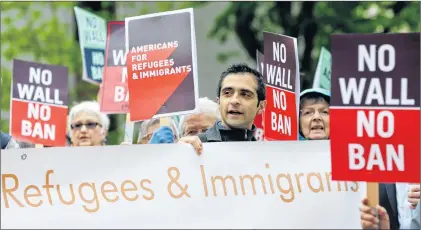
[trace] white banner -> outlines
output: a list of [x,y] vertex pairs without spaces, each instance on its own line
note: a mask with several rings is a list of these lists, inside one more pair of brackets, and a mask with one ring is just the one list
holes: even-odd
[[291,142],[219,143],[204,144],[203,156],[197,156],[192,147],[186,144],[132,145],[101,147],[27,149],[1,151],[2,186],[1,193],[1,228],[172,228],[273,228],[340,228],[355,229],[360,228],[358,207],[363,184],[352,182],[334,182],[330,180],[330,162],[329,141],[295,141]]

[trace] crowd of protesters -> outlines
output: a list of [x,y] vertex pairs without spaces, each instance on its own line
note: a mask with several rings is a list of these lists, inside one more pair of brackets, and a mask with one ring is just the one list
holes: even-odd
[[[141,122],[138,137],[136,144],[186,143],[192,145],[196,151],[200,155],[203,149],[203,142],[257,141],[254,135],[256,128],[253,123],[256,116],[264,111],[266,104],[266,97],[265,86],[261,73],[245,64],[235,64],[222,73],[217,88],[217,100],[213,101],[207,98],[200,98],[198,102],[198,109],[196,113],[182,116],[178,122],[170,116],[168,124],[162,124],[160,119],[155,118]],[[376,228],[377,224],[380,229],[420,229],[420,184],[414,185],[404,183],[397,183],[393,184],[379,184],[380,205],[374,208],[369,207],[367,199],[362,199],[360,207],[362,229]],[[99,103],[95,101],[85,101],[71,108],[68,117],[69,133],[68,138],[70,147],[87,146],[102,146],[107,144],[107,137],[110,121],[107,115],[101,112]],[[316,88],[304,90],[300,95],[299,114],[299,128],[300,140],[327,140],[330,136],[330,119],[329,115],[330,91]],[[0,139],[2,149],[20,148],[19,144],[10,136],[1,132]],[[122,144],[132,144],[123,142]]]

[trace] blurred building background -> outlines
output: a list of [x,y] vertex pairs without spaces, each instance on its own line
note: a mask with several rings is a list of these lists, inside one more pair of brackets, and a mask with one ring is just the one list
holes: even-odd
[[[12,74],[12,59],[18,59],[64,65],[69,68],[70,104],[84,100],[91,100],[96,98],[98,87],[82,81],[82,62],[73,7],[77,5],[93,12],[109,20],[122,20],[126,17],[185,8],[194,7],[198,62],[199,86],[200,96],[215,99],[217,82],[221,72],[233,63],[244,62],[254,67],[256,50],[263,51],[263,30],[298,37],[300,64],[302,74],[301,85],[303,90],[311,86],[319,54],[320,48],[324,46],[329,49],[329,35],[335,33],[375,33],[420,32],[420,2],[391,1],[387,2],[191,2],[90,2],[1,2],[1,131],[9,132],[10,83]],[[111,115],[112,121],[109,140],[111,144],[119,144],[123,137],[124,115]]]

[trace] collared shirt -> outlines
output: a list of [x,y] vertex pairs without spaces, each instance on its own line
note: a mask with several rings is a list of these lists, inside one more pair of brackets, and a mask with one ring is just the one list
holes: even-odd
[[407,183],[396,183],[396,195],[397,201],[398,215],[398,219],[400,227],[400,229],[411,229],[411,224],[412,220],[416,218],[420,218],[417,214],[416,210],[410,208],[410,204],[408,200],[408,193],[411,187],[411,185]]
[[414,217],[413,217],[410,228],[413,229],[420,229],[420,201],[417,205],[416,209],[413,212]]

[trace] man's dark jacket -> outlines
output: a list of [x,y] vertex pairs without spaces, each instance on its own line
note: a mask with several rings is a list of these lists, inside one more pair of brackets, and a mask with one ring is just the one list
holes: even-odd
[[198,135],[202,143],[209,142],[220,142],[243,141],[256,141],[254,134],[256,127],[253,125],[251,130],[247,129],[228,129],[222,126],[221,121],[217,121],[214,125],[205,132]]
[[394,183],[380,183],[379,186],[379,204],[386,209],[387,212],[389,216],[390,224],[390,229],[393,230],[398,230],[400,229],[398,216],[397,204],[396,191],[396,187]]
[[11,136],[7,134],[0,131],[0,141],[1,149],[5,149],[7,146],[11,138]]

